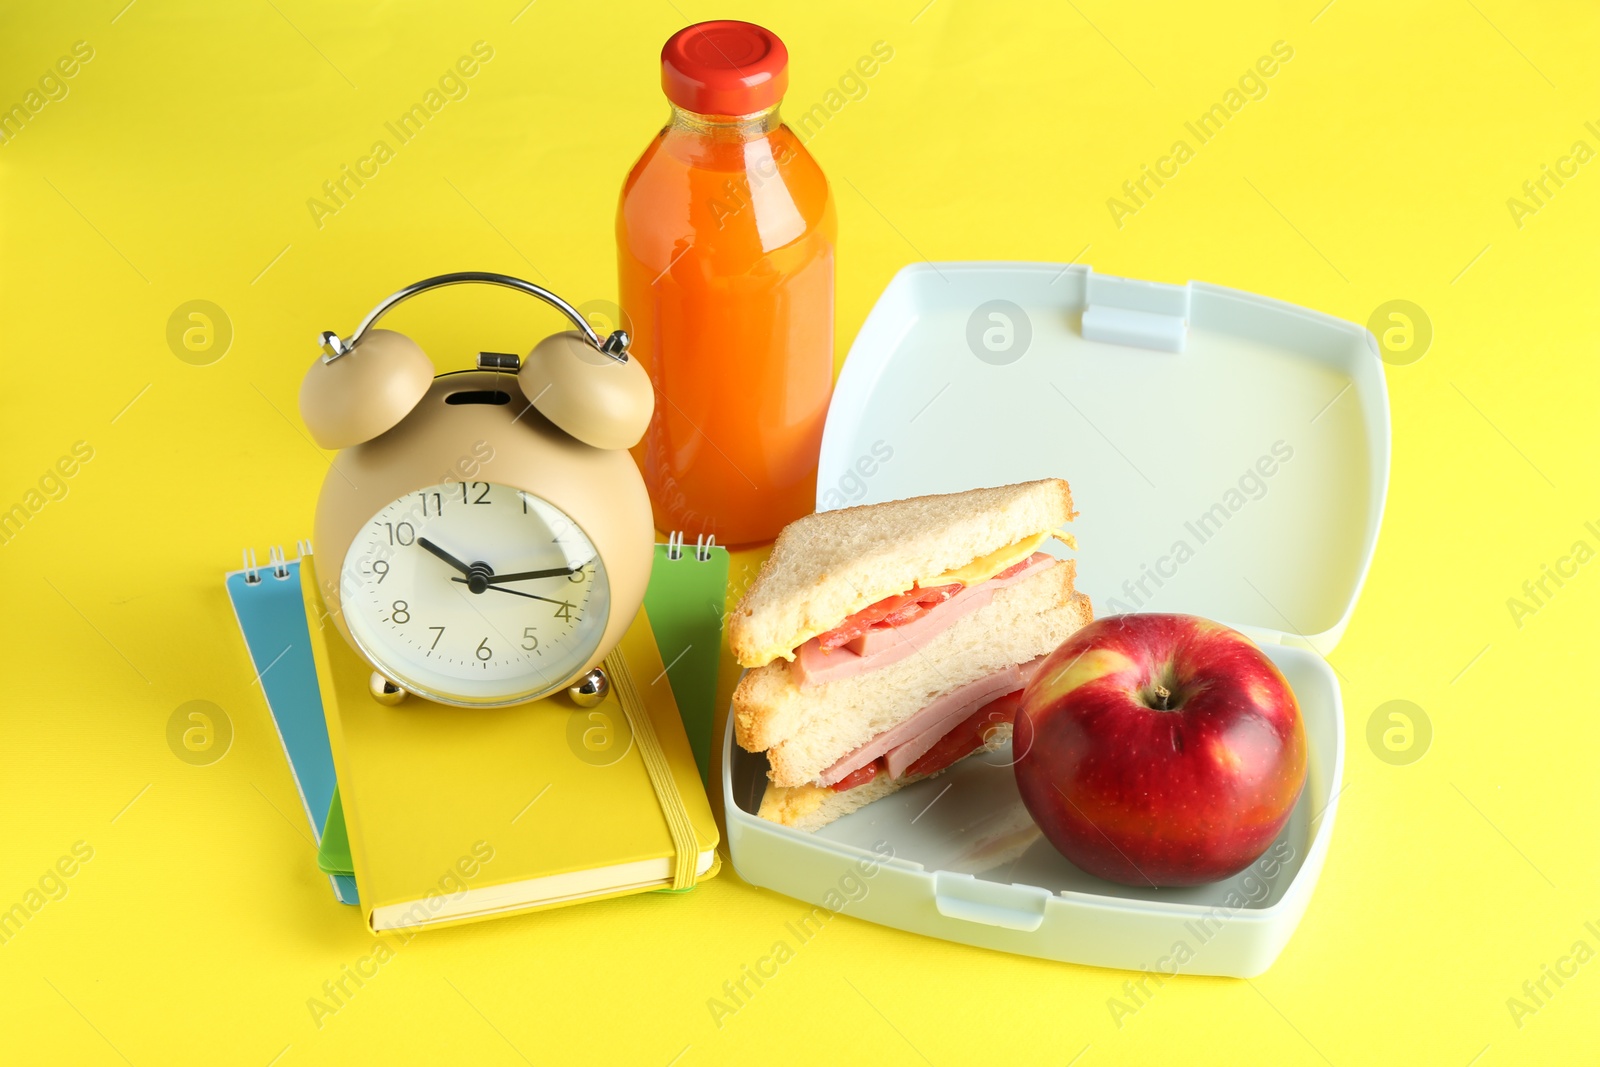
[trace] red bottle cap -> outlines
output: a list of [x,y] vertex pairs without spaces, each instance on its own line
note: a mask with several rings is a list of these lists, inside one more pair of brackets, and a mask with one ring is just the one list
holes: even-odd
[[662,49],[662,86],[670,102],[690,112],[711,115],[747,115],[778,105],[787,87],[787,50],[779,38],[769,30],[751,23],[729,20],[698,23],[675,33]]

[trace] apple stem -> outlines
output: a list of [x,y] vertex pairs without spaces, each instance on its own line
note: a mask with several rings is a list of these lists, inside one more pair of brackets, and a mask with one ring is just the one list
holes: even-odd
[[1154,687],[1154,691],[1158,702],[1158,710],[1170,710],[1171,706],[1171,692],[1168,688],[1158,682]]

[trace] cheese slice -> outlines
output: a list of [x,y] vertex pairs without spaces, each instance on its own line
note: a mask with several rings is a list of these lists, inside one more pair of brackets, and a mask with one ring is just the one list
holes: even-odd
[[1038,534],[997,550],[960,567],[918,584],[923,588],[929,588],[958,583],[968,587],[986,580],[1031,556],[1052,533],[1047,532]]

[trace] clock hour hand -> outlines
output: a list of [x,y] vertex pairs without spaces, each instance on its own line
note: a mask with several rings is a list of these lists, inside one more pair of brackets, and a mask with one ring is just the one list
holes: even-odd
[[581,570],[581,566],[546,569],[491,576],[487,580],[490,585],[516,581],[537,579],[560,576],[567,576]]
[[[497,586],[488,586],[487,588],[494,591],[547,602],[559,605],[568,604],[565,601]],[[451,578],[453,582],[470,585],[467,579],[461,578]],[[479,592],[475,588],[473,592]]]
[[464,575],[471,574],[471,568],[466,564],[447,552],[425,537],[417,537],[417,543],[427,551],[445,562]]

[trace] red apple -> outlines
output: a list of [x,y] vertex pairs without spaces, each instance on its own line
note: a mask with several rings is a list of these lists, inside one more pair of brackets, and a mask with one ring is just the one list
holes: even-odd
[[1181,886],[1208,883],[1234,875],[1254,862],[1281,832],[1305,784],[1307,763],[1304,730],[1296,698],[1279,670],[1248,637],[1228,627],[1198,617],[1172,614],[1128,614],[1104,617],[1079,630],[1045,660],[1024,693],[1014,721],[1015,778],[1027,809],[1046,837],[1076,866],[1099,877],[1128,885]]

